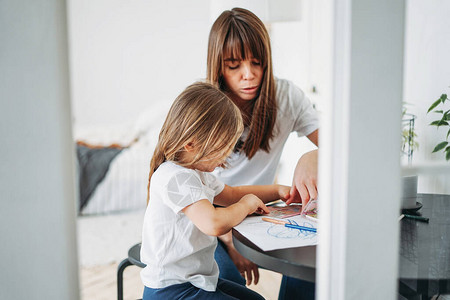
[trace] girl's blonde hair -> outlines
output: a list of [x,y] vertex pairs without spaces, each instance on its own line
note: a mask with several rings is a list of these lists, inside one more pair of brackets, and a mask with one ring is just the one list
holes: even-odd
[[234,8],[231,10],[224,11],[217,19],[213,25],[210,32],[208,45],[207,68],[207,81],[224,91],[226,90],[223,75],[224,66],[225,68],[224,60],[228,58],[245,60],[252,57],[260,61],[263,71],[263,76],[260,88],[259,94],[254,101],[253,111],[250,116],[246,116],[244,112],[242,112],[244,116],[249,118],[249,133],[243,145],[243,150],[248,158],[252,158],[260,148],[269,153],[270,149],[269,141],[273,138],[277,113],[277,107],[275,97],[275,82],[273,74],[270,40],[267,30],[261,20],[251,12],[245,9],[239,8]]
[[[173,161],[182,166],[189,167],[206,157],[224,152],[224,150],[232,149],[238,139],[242,133],[244,127],[240,112],[236,105],[220,90],[208,83],[197,82],[187,87],[175,100],[170,109],[160,132],[159,139],[150,163],[150,169],[148,186],[147,203],[149,200],[149,191],[151,178],[153,174],[162,163],[166,161]],[[184,146],[192,142],[197,146],[196,156],[187,162],[182,154]]]

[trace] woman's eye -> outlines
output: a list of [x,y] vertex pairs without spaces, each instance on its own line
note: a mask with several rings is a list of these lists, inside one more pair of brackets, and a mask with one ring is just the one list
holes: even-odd
[[260,61],[253,61],[251,62],[255,65],[259,65],[258,66],[260,65]]
[[232,70],[236,69],[240,66],[237,64],[233,65],[228,65],[228,68]]

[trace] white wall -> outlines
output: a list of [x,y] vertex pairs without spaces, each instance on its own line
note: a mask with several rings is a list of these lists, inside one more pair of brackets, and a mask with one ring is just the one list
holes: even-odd
[[184,1],[177,0],[165,1],[150,0],[145,1],[94,0],[68,0],[72,96],[74,130],[81,130],[94,127],[104,127],[131,122],[137,118],[139,113],[153,105],[168,106],[188,84],[205,77],[207,42],[209,30],[209,6],[207,0]]
[[[430,105],[444,93],[450,94],[450,20],[449,16],[450,8],[450,2],[446,0],[431,0],[427,1],[417,0],[407,0],[406,5],[405,53],[404,78],[404,101],[410,103],[409,109],[417,116],[416,126],[418,137],[419,149],[414,155],[413,163],[419,163],[445,161],[443,152],[431,154],[432,150],[437,144],[445,139],[448,129],[441,128],[437,130],[435,126],[427,125],[433,120],[434,114],[426,114]],[[439,176],[419,176],[419,192],[433,192],[450,194],[450,175],[443,175]],[[450,106],[448,103],[446,108],[450,110]]]
[[34,300],[79,299],[76,232],[75,226],[74,149],[71,135],[66,16],[66,8],[64,0],[42,1],[0,1],[0,136],[3,143],[0,149],[1,164],[0,171],[0,240],[0,299],[29,299]]
[[[175,0],[167,1],[136,1],[124,3],[118,0],[69,0],[69,26],[73,119],[75,129],[102,127],[132,122],[144,110],[155,105],[169,105],[183,88],[194,81],[205,78],[208,33],[215,18],[223,9],[229,9],[240,3],[244,8],[248,2],[255,8],[259,1],[240,1],[223,2],[219,8],[217,1],[200,0],[190,1]],[[303,41],[307,41],[306,18],[302,20],[284,23],[274,23],[269,26],[271,34],[274,56],[275,72],[277,76],[290,79],[302,87],[306,84],[308,63],[308,45]],[[305,17],[304,11],[301,18]]]

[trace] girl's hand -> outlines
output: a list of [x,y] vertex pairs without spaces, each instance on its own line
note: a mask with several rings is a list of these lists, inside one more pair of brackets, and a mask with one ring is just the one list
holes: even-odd
[[248,194],[241,198],[239,202],[243,204],[247,207],[248,211],[248,215],[249,215],[256,212],[260,214],[265,213],[269,213],[268,209],[261,199],[256,196],[252,194]]
[[317,187],[318,167],[318,151],[314,150],[303,155],[299,160],[295,169],[292,187],[290,191],[290,199],[285,203],[288,204],[295,202],[302,203],[302,213],[310,199],[316,199],[318,195]]

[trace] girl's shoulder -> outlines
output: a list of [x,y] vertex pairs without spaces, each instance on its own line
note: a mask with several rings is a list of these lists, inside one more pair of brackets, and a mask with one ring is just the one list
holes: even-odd
[[180,166],[173,162],[167,161],[160,165],[158,169],[154,173],[152,176],[152,184],[154,181],[156,185],[161,186],[165,186],[172,182],[177,182],[177,184],[186,184],[200,188],[206,186],[214,189],[219,188],[223,188],[223,183],[214,175],[212,173],[199,171]]
[[163,184],[179,174],[194,175],[192,176],[198,177],[197,172],[191,169],[184,167],[181,166],[171,161],[167,161],[163,163],[162,163],[154,173],[152,176],[152,180],[158,181],[158,184]]

